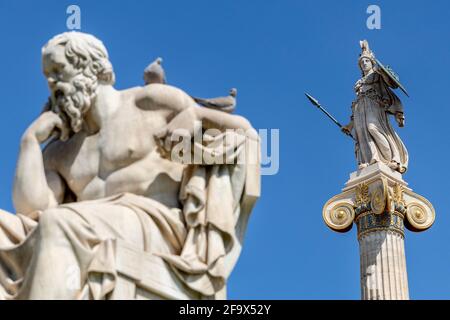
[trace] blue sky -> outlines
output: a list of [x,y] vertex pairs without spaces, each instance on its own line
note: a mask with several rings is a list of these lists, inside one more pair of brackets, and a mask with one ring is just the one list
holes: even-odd
[[[220,1],[38,1],[0,1],[0,32],[1,36],[0,67],[1,116],[0,134],[3,138],[0,172],[0,208],[12,211],[11,188],[21,134],[39,113],[48,93],[40,64],[40,49],[50,37],[66,30],[66,7],[71,4],[80,5],[82,12],[82,31],[92,33],[104,41],[116,72],[118,89],[141,85],[143,68],[157,56],[162,56],[169,83],[198,96],[224,95],[232,87],[239,88],[237,113],[248,117],[256,128],[280,129],[280,172],[276,175],[263,177],[262,197],[252,214],[243,252],[229,282],[229,299],[359,299],[359,255],[355,227],[347,234],[337,234],[326,228],[321,217],[322,206],[329,198],[338,193],[355,167],[352,141],[340,133],[335,126],[305,100],[303,91],[313,93],[343,124],[349,119],[354,83],[360,74],[357,65],[360,39],[368,39],[378,58],[395,69],[411,95],[409,99],[399,93],[405,105],[406,127],[398,131],[410,153],[410,166],[405,178],[413,190],[428,198],[436,209],[437,218],[434,226],[426,232],[417,234],[406,232],[406,247],[410,294],[413,299],[450,299],[450,245],[449,148],[450,41],[450,2],[444,0],[422,1]],[[366,9],[371,3],[381,6],[382,30],[368,30]]]

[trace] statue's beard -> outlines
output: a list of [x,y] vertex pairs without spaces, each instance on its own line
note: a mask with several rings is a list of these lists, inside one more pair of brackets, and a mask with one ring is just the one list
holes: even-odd
[[[83,117],[91,106],[96,96],[97,82],[81,74],[76,76],[68,82],[57,82],[52,90],[52,94],[50,98],[50,109],[60,116],[68,130],[67,136],[78,132],[81,130],[83,122]],[[62,140],[66,140],[69,136],[61,137]]]

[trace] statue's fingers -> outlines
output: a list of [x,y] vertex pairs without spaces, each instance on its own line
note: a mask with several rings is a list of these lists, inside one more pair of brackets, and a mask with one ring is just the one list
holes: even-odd
[[167,135],[164,141],[164,149],[169,153],[172,148],[172,144],[171,135]]
[[61,137],[61,131],[59,130],[53,130],[53,131],[50,136],[49,139],[60,139]]
[[60,134],[59,139],[62,141],[67,141],[69,137],[69,129],[58,115],[58,120],[56,120],[55,125],[56,128],[59,129]]
[[167,127],[165,127],[157,131],[156,132],[154,135],[156,138],[161,139],[165,138],[165,137],[167,134]]

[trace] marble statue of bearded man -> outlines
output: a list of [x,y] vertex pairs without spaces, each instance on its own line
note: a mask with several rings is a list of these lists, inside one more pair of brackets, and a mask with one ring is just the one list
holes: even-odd
[[[258,138],[248,121],[241,117],[198,106],[184,91],[168,85],[154,84],[120,91],[113,88],[115,76],[104,45],[94,36],[78,32],[59,34],[49,41],[42,50],[43,71],[47,79],[51,95],[45,109],[26,131],[21,140],[13,193],[16,214],[0,211],[0,299],[183,299],[224,298],[227,279],[237,260],[250,211],[259,194],[258,148],[249,148],[249,140],[258,145]],[[203,142],[187,140],[187,145],[209,157],[227,156],[227,163],[198,161],[194,164],[174,161],[170,156],[176,144],[172,135],[181,128],[185,139],[212,129],[216,133]],[[222,149],[224,140],[236,142]],[[248,150],[256,161],[249,162]]]
[[383,163],[387,165],[392,169],[402,173],[406,172],[408,165],[408,153],[406,148],[400,138],[394,130],[389,119],[389,115],[394,115],[399,126],[403,128],[405,120],[403,107],[401,101],[390,88],[399,88],[377,64],[374,53],[370,50],[368,42],[364,40],[361,43],[362,53],[359,58],[358,63],[363,75],[356,83],[354,89],[357,97],[352,106],[352,112],[351,121],[347,126],[343,127],[343,131],[349,134],[353,129],[356,142],[355,149],[359,170],[377,162]]

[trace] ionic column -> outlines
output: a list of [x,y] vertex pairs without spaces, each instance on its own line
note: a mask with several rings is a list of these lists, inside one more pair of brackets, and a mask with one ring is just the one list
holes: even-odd
[[328,227],[337,232],[348,232],[356,223],[360,252],[360,264],[361,298],[365,300],[409,300],[408,282],[404,244],[405,228],[415,232],[427,230],[434,223],[435,215],[434,209],[430,202],[407,187],[407,183],[402,180],[402,175],[379,162],[360,171],[352,173],[342,193],[330,199],[323,208],[323,218]]

